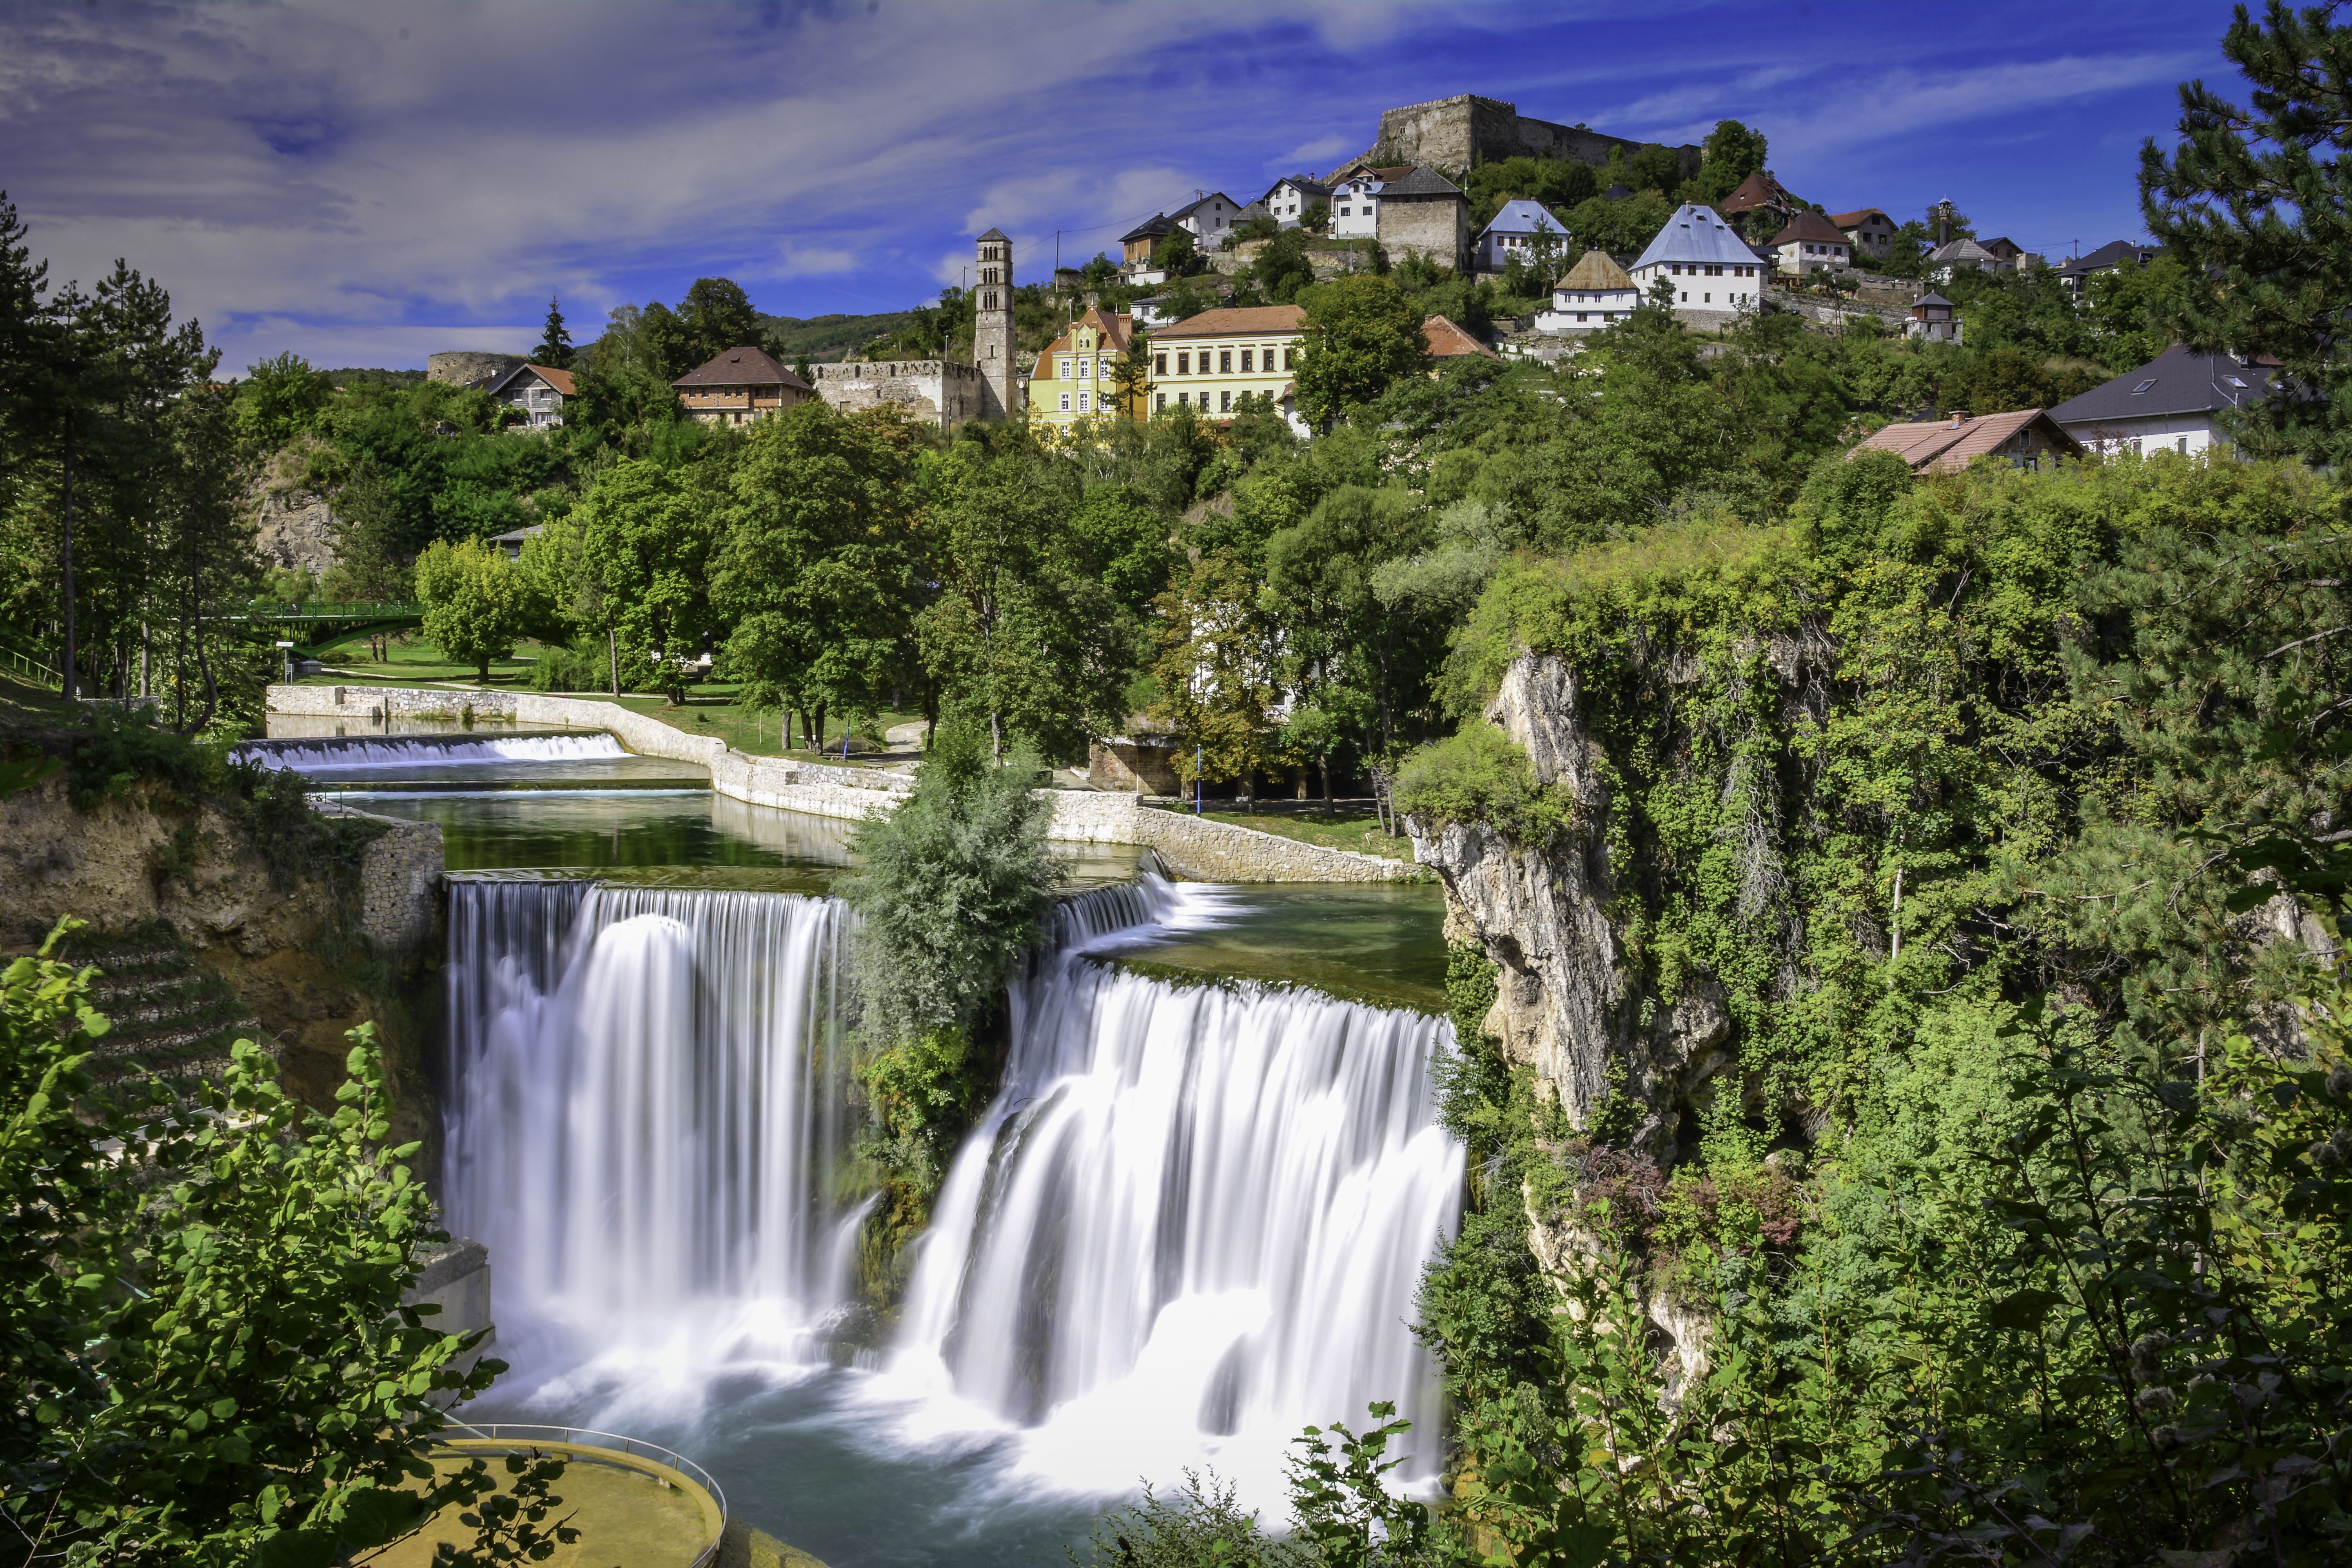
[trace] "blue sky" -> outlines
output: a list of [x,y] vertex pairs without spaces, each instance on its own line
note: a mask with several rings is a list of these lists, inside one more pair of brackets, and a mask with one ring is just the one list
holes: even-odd
[[2181,79],[2237,83],[2218,48],[2226,4],[1873,3],[1425,4],[1317,0],[802,4],[750,1],[167,5],[0,3],[0,177],[58,279],[96,277],[119,255],[163,282],[223,349],[226,373],[289,347],[320,364],[420,365],[434,348],[526,349],[554,291],[582,340],[620,302],[678,299],[697,276],[731,276],[763,310],[797,316],[903,308],[961,279],[972,236],[993,225],[1014,236],[1020,275],[1090,255],[1139,218],[1218,187],[1245,201],[1283,173],[1327,170],[1371,143],[1381,109],[1470,91],[1513,100],[1525,114],[1669,143],[1700,140],[1723,117],[1763,129],[1782,182],[1832,209],[1871,205],[1908,218],[1947,195],[1979,226],[2053,257],[2140,233],[2133,174],[2143,137],[2170,145]]

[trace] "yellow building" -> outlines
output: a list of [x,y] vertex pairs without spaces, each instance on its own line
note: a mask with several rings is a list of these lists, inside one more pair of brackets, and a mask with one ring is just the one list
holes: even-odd
[[1142,391],[1139,383],[1129,395],[1129,407],[1120,410],[1118,383],[1118,365],[1133,334],[1132,318],[1091,307],[1038,355],[1028,390],[1031,424],[1055,438],[1066,438],[1078,423],[1126,414],[1131,417],[1140,407]]
[[1296,364],[1305,310],[1295,305],[1213,309],[1150,333],[1150,406],[1154,414],[1191,405],[1213,416],[1230,415],[1237,399],[1244,395],[1266,396],[1284,405]]

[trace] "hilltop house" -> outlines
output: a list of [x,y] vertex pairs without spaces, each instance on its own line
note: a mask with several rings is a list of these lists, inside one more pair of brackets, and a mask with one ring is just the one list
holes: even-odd
[[1931,275],[1940,281],[1948,281],[1954,272],[1962,268],[1999,273],[2015,271],[2015,263],[1973,239],[1964,237],[1951,240],[1932,249],[1927,257]]
[[2157,247],[2119,240],[2101,247],[2089,254],[2070,259],[2057,268],[2059,278],[2075,298],[2081,300],[2087,279],[2095,272],[2120,270],[2128,268],[2144,268],[2159,252]]
[[2219,425],[2220,416],[2266,397],[2273,369],[2224,353],[2203,353],[2177,343],[2144,366],[2088,391],[2050,411],[2052,419],[2089,450],[2105,455],[2168,451],[2192,457],[2231,445]]
[[1329,203],[1332,194],[1331,187],[1301,175],[1278,180],[1258,201],[1282,228],[1297,227],[1307,210],[1318,202]]
[[1680,206],[1629,270],[1632,280],[1645,297],[1662,279],[1672,288],[1674,311],[1685,324],[1711,328],[1730,325],[1741,310],[1755,310],[1766,267],[1755,250],[1742,241],[1728,222],[1710,208],[1695,203]]
[[1555,285],[1551,309],[1536,314],[1536,330],[1549,333],[1578,333],[1594,331],[1622,320],[1641,304],[1641,292],[1624,268],[1602,250],[1589,249]]
[[1377,237],[1380,198],[1388,183],[1412,174],[1412,165],[1382,166],[1358,165],[1335,176],[1329,196],[1332,236],[1343,237]]
[[1767,220],[1749,216],[1760,211],[1777,215],[1786,220],[1807,207],[1768,173],[1758,170],[1738,185],[1715,206],[1723,217],[1732,220],[1735,226],[1750,233],[1759,232],[1756,226]]
[[1962,341],[1964,324],[1958,315],[1953,302],[1930,291],[1919,297],[1910,309],[1910,319],[1905,325],[1905,336],[1957,344]]
[[1190,230],[1200,250],[1215,249],[1239,223],[1242,205],[1222,192],[1210,192],[1200,195],[1195,201],[1168,216],[1171,226]]
[[1061,437],[1080,421],[1139,413],[1144,394],[1140,381],[1130,388],[1130,402],[1122,409],[1117,386],[1120,360],[1128,350],[1135,331],[1134,317],[1091,307],[1037,356],[1031,384],[1032,425]]
[[1150,344],[1149,405],[1153,413],[1188,405],[1213,416],[1230,415],[1238,396],[1261,395],[1281,400],[1294,368],[1305,311],[1296,304],[1261,307],[1213,309],[1154,331]]
[[577,395],[572,374],[567,370],[524,363],[492,380],[485,389],[497,403],[524,411],[524,427],[538,429],[563,425],[562,409],[566,402]]
[[1467,196],[1456,186],[1432,169],[1415,165],[1381,186],[1376,238],[1393,262],[1412,254],[1460,273],[1467,270],[1471,262]]
[[1830,216],[1829,222],[1843,235],[1855,255],[1866,255],[1884,260],[1891,256],[1899,227],[1883,210],[1871,207]]
[[1499,359],[1499,355],[1445,316],[1433,315],[1425,319],[1423,328],[1423,337],[1433,362],[1433,375],[1448,360],[1479,355],[1491,360]]
[[814,395],[809,384],[758,347],[741,346],[726,351],[673,383],[688,415],[703,424],[743,426],[810,399]]
[[1843,232],[1823,215],[1808,210],[1795,214],[1766,247],[1775,255],[1778,271],[1800,277],[1813,272],[1843,270],[1851,264],[1850,243]]
[[2011,467],[2035,469],[2062,457],[2082,457],[2084,449],[2043,410],[2023,410],[1970,418],[1965,410],[1953,410],[1944,418],[1883,426],[1848,452],[1848,460],[1864,451],[1888,451],[1904,458],[1915,474],[1964,471],[1975,458],[1985,456]]
[[1475,270],[1501,271],[1516,253],[1525,265],[1533,261],[1540,240],[1548,236],[1555,261],[1562,256],[1567,237],[1565,226],[1537,201],[1519,199],[1507,202],[1479,237],[1472,257]]

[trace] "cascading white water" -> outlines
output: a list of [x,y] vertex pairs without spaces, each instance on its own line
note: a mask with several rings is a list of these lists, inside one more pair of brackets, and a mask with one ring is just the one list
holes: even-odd
[[[1392,1399],[1414,1424],[1407,1477],[1423,1480],[1435,1469],[1438,1404],[1432,1369],[1407,1325],[1421,1267],[1458,1216],[1463,1152],[1436,1123],[1427,1066],[1450,1032],[1444,1020],[1259,984],[1176,986],[1089,962],[1075,945],[1046,959],[1013,990],[1014,1043],[1002,1093],[953,1165],[910,1286],[896,1376],[952,1394],[1034,1430],[1024,1443],[1029,1468],[1062,1486],[1110,1491],[1206,1458],[1263,1488],[1302,1426],[1340,1420],[1360,1426],[1369,1401]],[[1082,906],[1065,912],[1071,936],[1090,923]]]
[[[917,1262],[895,1346],[866,1394],[878,1430],[1009,1445],[1021,1470],[1057,1490],[1110,1493],[1208,1461],[1277,1508],[1282,1453],[1306,1423],[1362,1422],[1369,1400],[1394,1399],[1414,1422],[1412,1477],[1434,1470],[1438,1409],[1432,1371],[1408,1327],[1421,1263],[1456,1221],[1463,1155],[1434,1121],[1427,1064],[1448,1037],[1444,1021],[1271,985],[1172,985],[1089,959],[1090,945],[1214,919],[1224,893],[1145,878],[1058,900],[1043,952],[1011,989],[1012,1054],[996,1100],[953,1162]],[[488,1243],[498,1273],[502,1353],[542,1373],[587,1367],[586,1384],[651,1376],[667,1390],[706,1389],[753,1363],[769,1375],[824,1360],[811,1334],[846,1297],[865,1192],[841,1190],[854,1137],[833,984],[848,912],[828,899],[541,882],[460,882],[452,889],[447,1185],[451,1225]]]
[[448,766],[501,761],[548,762],[609,760],[630,755],[611,734],[600,733],[522,735],[501,738],[475,737],[400,736],[253,742],[238,749],[238,759],[274,768],[293,768],[310,774],[340,769],[397,765],[417,767]]
[[714,1359],[799,1360],[808,1331],[844,1298],[860,1194],[841,1190],[854,1131],[835,984],[846,912],[835,900],[787,895],[540,882],[456,882],[452,892],[446,1182],[450,1224],[488,1244],[496,1263],[503,1319],[525,1320],[562,1340],[565,1352],[705,1364]]

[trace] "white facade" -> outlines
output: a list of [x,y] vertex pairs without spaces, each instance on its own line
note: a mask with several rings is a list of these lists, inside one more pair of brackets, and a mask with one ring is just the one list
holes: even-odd
[[1480,271],[1501,271],[1514,254],[1530,260],[1539,237],[1548,235],[1552,241],[1556,260],[1569,241],[1565,227],[1537,201],[1516,200],[1507,203],[1473,246],[1473,268]]
[[1337,237],[1377,237],[1379,194],[1386,183],[1370,170],[1360,170],[1334,186],[1329,197],[1331,218],[1330,233]]
[[1260,200],[1282,229],[1297,227],[1307,212],[1315,203],[1331,199],[1328,188],[1313,182],[1295,177],[1277,182]]
[[1637,289],[1602,290],[1559,289],[1554,291],[1551,309],[1536,313],[1536,330],[1549,333],[1583,333],[1600,331],[1626,318],[1642,304],[1642,297]]
[[2216,426],[2214,416],[2209,413],[2183,413],[2066,425],[2065,429],[2087,449],[2105,458],[2121,455],[2152,456],[2161,451],[2189,457],[2200,457],[2214,449],[2228,451],[2231,444]]
[[1706,205],[1687,204],[1678,209],[1629,271],[1644,299],[1662,279],[1674,289],[1673,308],[1678,317],[1697,325],[1725,324],[1740,311],[1756,310],[1767,267],[1722,216]]
[[1192,233],[1200,249],[1213,249],[1224,239],[1240,220],[1241,205],[1220,191],[1203,195],[1171,216],[1171,221]]

